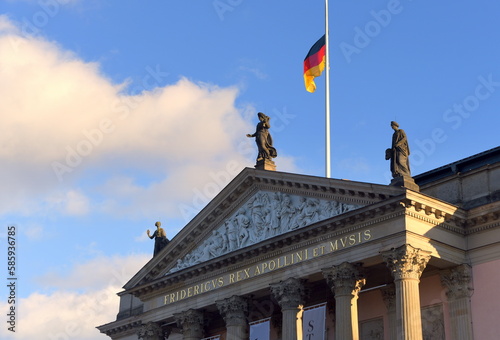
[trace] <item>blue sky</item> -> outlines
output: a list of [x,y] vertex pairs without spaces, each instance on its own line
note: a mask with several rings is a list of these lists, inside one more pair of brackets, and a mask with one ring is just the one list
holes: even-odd
[[[271,117],[271,131],[279,156],[275,160],[279,171],[325,176],[324,115],[325,89],[324,76],[317,78],[317,92],[305,92],[301,65],[308,50],[324,32],[324,1],[209,0],[205,1],[55,0],[4,0],[0,2],[0,148],[1,176],[0,241],[5,245],[8,225],[17,226],[19,322],[15,338],[2,327],[0,337],[7,339],[104,339],[93,326],[112,321],[119,305],[113,294],[151,257],[153,245],[144,232],[160,219],[170,239],[243,167],[254,167],[256,151],[254,142],[244,134],[254,132],[258,110]],[[384,152],[391,142],[390,121],[396,120],[409,136],[413,175],[498,146],[500,95],[500,29],[498,21],[500,3],[483,0],[430,1],[414,0],[330,1],[331,135],[332,178],[387,184],[391,178]],[[0,291],[0,309],[7,310],[7,290]]]

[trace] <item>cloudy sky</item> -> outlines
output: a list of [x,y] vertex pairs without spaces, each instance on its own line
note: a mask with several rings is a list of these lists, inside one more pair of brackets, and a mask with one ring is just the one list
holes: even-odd
[[[301,64],[310,47],[324,32],[324,1],[204,0],[193,1],[73,0],[0,0],[0,215],[1,267],[0,314],[8,312],[7,227],[16,226],[17,333],[8,332],[5,315],[0,330],[1,339],[106,339],[94,327],[114,320],[119,309],[116,294],[127,280],[151,258],[154,243],[144,233],[161,220],[170,239],[243,168],[255,165],[255,142],[244,135],[255,131],[258,110],[271,116],[271,131],[279,156],[275,160],[279,171],[325,176],[325,85],[323,76],[317,79],[317,92],[305,92]],[[351,1],[339,0],[330,2],[331,122],[332,177],[385,184],[390,182],[389,165],[383,155],[391,140],[390,120],[396,120],[407,133],[412,151],[412,173],[417,174],[498,146],[500,95],[500,3],[488,0],[446,0],[435,2],[420,0]]]

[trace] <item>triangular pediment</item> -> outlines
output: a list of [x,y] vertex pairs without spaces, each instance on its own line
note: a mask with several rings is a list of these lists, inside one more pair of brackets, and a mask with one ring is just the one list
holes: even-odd
[[168,272],[171,273],[198,264],[285,233],[308,226],[319,221],[327,219],[364,206],[333,200],[291,194],[280,191],[268,191],[260,190],[247,199],[239,208],[215,227],[211,234],[192,251],[176,261],[176,265]]
[[178,233],[162,251],[149,262],[123,287],[129,289],[167,275],[171,275],[205,262],[217,261],[217,258],[264,241],[346,213],[402,193],[404,189],[391,186],[270,171],[265,171],[246,168],[237,176],[192,220]]

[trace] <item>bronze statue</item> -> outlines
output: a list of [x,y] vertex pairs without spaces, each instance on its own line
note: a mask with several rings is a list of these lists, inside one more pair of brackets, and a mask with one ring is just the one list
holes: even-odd
[[386,160],[391,160],[390,168],[392,173],[393,178],[400,177],[400,176],[407,177],[411,177],[410,171],[409,160],[410,151],[407,138],[403,129],[399,129],[399,125],[397,122],[391,121],[391,126],[394,131],[392,138],[392,145],[391,149],[386,149]]
[[161,222],[157,221],[159,222],[154,223],[157,228],[151,236],[149,228],[147,231],[147,236],[151,239],[155,239],[154,251],[154,255],[152,256],[156,256],[169,242],[169,241],[166,236],[166,234],[163,228],[161,228]]
[[277,157],[277,152],[273,145],[272,137],[269,132],[270,124],[270,118],[260,111],[258,114],[259,122],[256,127],[256,132],[253,134],[247,134],[246,137],[254,137],[258,148],[258,152],[257,161],[266,160]]

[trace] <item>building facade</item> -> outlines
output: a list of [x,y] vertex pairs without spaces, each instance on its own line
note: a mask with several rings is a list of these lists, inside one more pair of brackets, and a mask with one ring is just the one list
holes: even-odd
[[97,328],[114,340],[160,340],[243,339],[262,340],[329,339],[482,340],[499,339],[500,302],[494,291],[500,281],[500,147],[414,177],[421,190],[412,190],[401,186],[366,183],[246,168],[224,189],[123,287],[117,319]]

